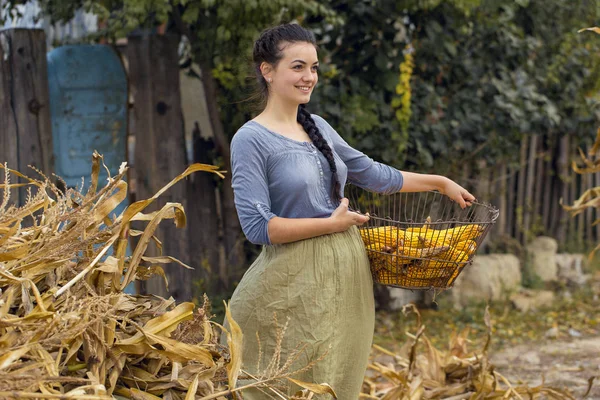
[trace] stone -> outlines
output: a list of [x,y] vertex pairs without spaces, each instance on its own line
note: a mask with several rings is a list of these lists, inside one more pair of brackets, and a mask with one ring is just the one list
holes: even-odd
[[554,292],[545,290],[538,290],[522,289],[518,292],[514,293],[510,296],[510,300],[517,309],[523,312],[537,309],[543,306],[549,306],[554,300],[555,296]]
[[418,303],[422,298],[422,294],[418,291],[413,291],[411,290],[393,287],[389,287],[390,302],[389,305],[390,309],[396,311],[401,310],[403,306],[412,303]]
[[539,365],[541,362],[539,354],[535,351],[529,351],[520,355],[519,358],[521,361],[527,364],[534,365]]
[[471,301],[477,301],[500,300],[505,293],[521,289],[521,272],[519,259],[515,255],[509,254],[490,254],[488,255],[479,255],[474,258],[472,265],[466,266],[457,279],[452,289],[450,289],[453,301],[456,306],[466,305]]
[[543,282],[557,281],[558,271],[556,256],[558,245],[555,239],[548,237],[541,236],[534,239],[527,247],[528,254],[531,260],[530,267],[532,268],[532,272],[539,276]]
[[573,254],[559,253],[561,254],[556,254],[557,274],[558,279],[574,286],[581,286],[585,284],[589,278],[583,271],[587,261],[586,256],[582,254]]

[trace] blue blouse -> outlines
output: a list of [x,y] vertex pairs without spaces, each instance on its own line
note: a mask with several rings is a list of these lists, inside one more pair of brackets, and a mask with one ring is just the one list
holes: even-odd
[[[248,121],[235,134],[231,143],[232,182],[235,204],[242,229],[249,241],[256,244],[271,244],[267,226],[269,220],[275,216],[287,218],[328,218],[339,205],[332,202],[330,195],[333,189],[332,174],[326,158],[312,143],[293,140],[270,130],[255,121]],[[389,194],[397,192],[403,187],[403,177],[400,171],[392,167],[376,162],[361,152],[350,147],[326,121],[317,115],[312,115],[318,128],[332,149],[342,190],[347,182],[374,192]]]

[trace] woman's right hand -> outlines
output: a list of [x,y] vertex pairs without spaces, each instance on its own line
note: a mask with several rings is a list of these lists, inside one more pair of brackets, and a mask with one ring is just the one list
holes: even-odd
[[368,221],[370,217],[363,215],[359,214],[355,212],[348,210],[349,201],[348,198],[343,198],[340,204],[332,214],[329,218],[331,220],[334,232],[342,232],[348,230],[351,226],[356,225],[362,225]]

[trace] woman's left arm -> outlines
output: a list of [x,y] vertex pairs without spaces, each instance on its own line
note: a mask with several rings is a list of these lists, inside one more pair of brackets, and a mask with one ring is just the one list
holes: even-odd
[[432,190],[436,190],[444,194],[457,203],[463,208],[470,206],[475,199],[475,197],[465,189],[450,179],[446,177],[438,175],[424,174],[402,171],[404,182],[401,192],[420,192]]
[[432,190],[437,190],[455,201],[463,208],[471,204],[475,199],[467,190],[448,178],[438,175],[422,174],[402,171],[387,165],[375,161],[363,153],[351,147],[341,137],[325,120],[318,116],[312,118],[321,121],[320,125],[326,129],[332,142],[335,151],[345,163],[348,169],[348,181],[360,187],[379,193],[390,194],[396,192],[420,192]]

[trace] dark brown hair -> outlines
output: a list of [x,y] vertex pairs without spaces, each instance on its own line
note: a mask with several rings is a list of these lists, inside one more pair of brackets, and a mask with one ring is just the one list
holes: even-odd
[[[254,44],[253,53],[253,59],[255,72],[261,99],[265,104],[269,94],[268,85],[259,68],[264,61],[275,67],[283,57],[284,43],[290,43],[305,42],[310,43],[317,47],[316,40],[313,33],[297,24],[284,24],[264,30]],[[298,109],[297,120],[306,132],[316,148],[326,157],[332,172],[333,191],[330,195],[335,204],[339,204],[341,200],[340,191],[340,182],[337,173],[337,169],[332,150],[320,131],[310,113],[306,108],[304,104],[300,104]]]

